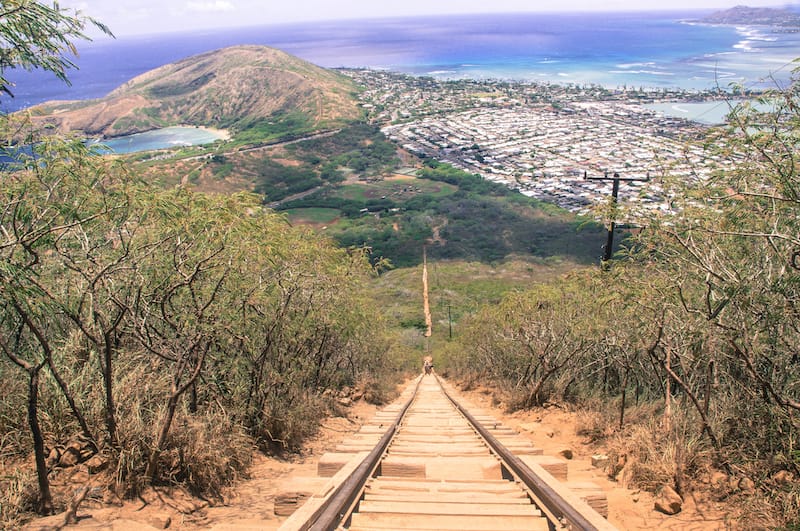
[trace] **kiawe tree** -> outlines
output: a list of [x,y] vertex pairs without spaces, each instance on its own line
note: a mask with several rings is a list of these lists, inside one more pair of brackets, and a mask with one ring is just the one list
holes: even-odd
[[252,241],[240,228],[249,222],[241,211],[242,203],[236,198],[198,196],[179,189],[162,195],[160,199],[151,202],[146,220],[151,226],[148,237],[155,252],[148,252],[139,265],[144,279],[142,291],[133,312],[132,332],[137,341],[169,375],[169,388],[145,475],[151,483],[157,478],[159,457],[167,443],[171,428],[183,396],[190,391],[189,411],[196,414],[198,407],[197,386],[209,357],[222,351],[223,330],[237,327],[231,320],[231,309],[239,304],[231,285],[231,270],[235,261],[243,258],[232,250],[245,241]]
[[[9,148],[0,190],[0,382],[14,382],[14,403],[25,404],[39,487],[35,510],[50,514],[59,504],[49,489],[50,451],[66,439],[82,438],[90,452],[111,463],[118,491],[133,493],[148,484],[183,482],[196,492],[216,494],[220,486],[244,470],[255,439],[265,448],[281,441],[291,448],[314,430],[329,394],[385,368],[380,320],[362,290],[373,271],[364,252],[340,250],[324,237],[290,227],[283,217],[266,209],[255,195],[209,196],[185,189],[161,190],[138,182],[126,164],[98,156],[78,138],[31,133],[26,134],[32,150]],[[61,78],[72,63],[55,53],[73,38],[84,38],[83,28],[94,21],[34,2],[1,2],[2,67],[45,68]],[[25,117],[1,116],[4,146],[18,146]],[[220,437],[205,445],[194,440],[216,430]],[[11,85],[4,77],[0,90]],[[14,448],[20,457],[28,450]]]
[[[91,449],[111,460],[122,489],[175,480],[219,482],[234,476],[246,459],[229,466],[215,455],[202,474],[185,451],[187,424],[210,432],[210,423],[224,417],[234,433],[240,427],[262,442],[285,438],[293,444],[313,429],[314,416],[304,415],[309,403],[318,408],[326,392],[354,382],[363,372],[378,367],[380,325],[359,290],[372,269],[362,253],[336,249],[328,240],[291,228],[282,217],[265,209],[254,195],[206,196],[185,190],[160,191],[137,182],[123,165],[95,155],[80,139],[26,133],[33,150],[9,148],[0,190],[0,378],[26,376],[25,392],[11,398],[25,404],[38,481],[37,512],[50,513],[56,508],[50,489],[48,452],[60,438],[79,434]],[[7,75],[12,68],[42,68],[63,79],[74,64],[63,54],[74,51],[73,40],[85,39],[88,25],[108,30],[92,19],[35,1],[0,1],[0,90],[8,95],[13,84]],[[0,116],[4,146],[18,146],[25,117]],[[126,379],[146,374],[148,379],[131,386]],[[240,453],[249,455],[251,444],[244,440]],[[215,488],[197,484],[192,487],[199,492]],[[50,408],[67,410],[68,419]]]
[[[704,320],[714,328],[708,334],[714,340],[706,343],[706,353],[714,352],[713,369],[727,374],[726,382],[739,394],[754,399],[738,402],[738,408],[745,418],[756,419],[748,407],[773,409],[774,421],[789,424],[800,408],[800,375],[796,355],[800,342],[800,145],[800,83],[795,79],[789,87],[765,93],[760,99],[759,109],[749,103],[737,106],[731,113],[731,125],[723,134],[724,142],[715,154],[731,161],[731,168],[718,173],[699,186],[684,187],[683,214],[665,223],[655,223],[651,235],[660,240],[656,250],[668,270],[680,273],[681,282],[674,287],[684,313]],[[763,439],[758,444],[773,444]]]
[[[607,270],[575,275],[507,297],[498,307],[485,309],[462,333],[466,354],[460,362],[468,372],[480,370],[503,389],[529,393],[516,401],[523,406],[540,403],[549,387],[553,398],[569,399],[601,396],[604,400],[620,398],[616,429],[624,433],[627,427],[625,413],[634,390],[636,403],[645,402],[657,416],[648,420],[649,435],[659,444],[676,449],[665,479],[680,491],[689,486],[691,477],[714,465],[737,477],[746,476],[772,497],[783,524],[800,521],[796,485],[781,485],[779,478],[800,471],[797,449],[800,405],[800,111],[800,84],[796,73],[791,85],[761,95],[759,105],[745,102],[733,108],[729,126],[709,131],[705,143],[709,159],[721,163],[711,176],[688,183],[685,177],[664,177],[665,196],[671,198],[674,212],[650,216],[628,252]],[[627,457],[648,460],[647,451],[628,452]],[[641,483],[653,482],[642,474]]]
[[75,41],[89,39],[87,28],[93,27],[110,36],[111,30],[100,22],[77,11],[72,11],[60,8],[57,2],[49,4],[35,0],[1,0],[0,5],[0,92],[13,97],[13,82],[7,75],[8,69],[41,69],[52,73],[64,82],[69,83],[67,71],[77,66],[67,55],[77,55]]
[[[78,282],[76,272],[84,275],[97,265],[98,240],[106,242],[108,222],[122,207],[120,202],[106,194],[113,185],[107,165],[91,156],[82,142],[51,139],[36,146],[32,156],[17,154],[15,163],[4,173],[0,196],[0,300],[4,311],[2,326],[4,338],[0,346],[7,357],[28,373],[30,380],[28,399],[28,415],[35,446],[35,454],[41,494],[40,512],[52,511],[47,488],[44,449],[38,418],[37,400],[41,369],[47,368],[54,378],[84,436],[96,446],[94,435],[54,360],[60,346],[75,329],[87,331],[94,316],[80,309],[88,282]],[[75,257],[76,251],[83,257],[80,261],[93,264],[79,267]]]

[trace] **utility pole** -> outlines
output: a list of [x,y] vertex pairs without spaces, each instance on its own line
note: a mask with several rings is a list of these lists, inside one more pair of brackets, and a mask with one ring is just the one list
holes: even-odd
[[451,305],[448,302],[448,315],[449,333],[449,337],[451,340],[453,336],[452,323]]
[[620,177],[619,173],[615,172],[611,178],[607,171],[604,177],[588,177],[587,172],[584,172],[584,179],[594,181],[607,181],[611,180],[613,182],[612,191],[612,216],[609,224],[607,236],[607,241],[604,247],[604,253],[602,261],[604,269],[612,257],[615,224],[615,208],[617,204],[620,182],[645,182],[650,181],[649,172],[645,178],[624,178]]

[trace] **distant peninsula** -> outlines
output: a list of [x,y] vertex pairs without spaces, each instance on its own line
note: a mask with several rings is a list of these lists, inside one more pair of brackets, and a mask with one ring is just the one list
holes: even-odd
[[716,12],[700,20],[699,22],[710,24],[743,25],[765,25],[786,28],[791,28],[800,30],[800,14],[794,11],[788,9],[774,8],[755,8],[741,5],[725,10]]

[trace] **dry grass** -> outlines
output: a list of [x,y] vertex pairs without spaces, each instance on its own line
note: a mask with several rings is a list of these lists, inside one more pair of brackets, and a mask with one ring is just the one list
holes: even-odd
[[36,480],[33,470],[20,466],[4,466],[0,471],[0,529],[17,529],[31,517],[36,495]]
[[186,416],[177,419],[166,449],[161,455],[162,480],[185,486],[194,494],[205,497],[212,496],[221,498],[224,488],[232,484],[244,475],[251,462],[253,446],[248,436],[222,411],[209,411],[202,415]]
[[27,392],[26,385],[27,379],[24,373],[15,367],[11,366],[4,358],[0,358],[0,382],[3,388],[3,398],[0,402],[0,463],[24,455],[24,449],[29,443],[30,438],[27,432],[28,426],[26,414],[27,408],[26,400]]
[[775,487],[770,494],[773,501],[766,509],[773,512],[776,506],[780,512],[787,523],[786,528],[797,531],[800,530],[800,486],[795,482],[782,487]]
[[752,531],[783,530],[794,530],[798,529],[797,523],[786,525],[789,515],[781,513],[771,499],[764,496],[744,496],[740,495],[727,500],[736,508],[731,516],[735,519],[737,525],[736,529]]
[[266,404],[266,410],[263,415],[263,424],[254,436],[265,443],[269,452],[295,451],[299,449],[303,441],[315,434],[323,418],[327,416],[329,409],[326,398],[308,394],[301,394],[293,396],[274,397]]
[[362,390],[363,394],[363,398],[367,403],[380,406],[387,404],[395,399],[399,396],[399,391],[395,382],[387,378],[383,378],[374,376],[364,376],[359,383],[358,388]]
[[[693,492],[716,502],[726,503],[731,520],[736,522],[736,529],[760,530],[765,529],[800,530],[800,485],[795,481],[778,482],[765,475],[769,466],[766,461],[753,463],[748,467],[735,466],[735,474],[730,475],[719,470],[720,463],[711,444],[705,436],[701,436],[697,421],[689,412],[675,410],[668,428],[664,421],[663,403],[650,403],[632,407],[626,410],[625,425],[620,431],[618,424],[619,402],[593,403],[578,413],[578,432],[605,449],[610,461],[608,474],[626,487],[656,492],[661,485],[669,485],[682,495]],[[744,490],[739,486],[742,478],[754,479],[756,486],[754,490]],[[727,455],[724,447],[721,454]]]
[[611,464],[609,474],[627,487],[640,488],[654,492],[663,484],[669,485],[681,493],[689,490],[692,479],[711,468],[714,461],[713,450],[707,440],[699,435],[699,431],[689,415],[673,416],[669,423],[665,421],[660,403],[649,403],[631,407],[626,410],[624,429],[619,429],[618,404],[611,403],[599,412],[584,411],[580,416],[579,433],[589,436],[593,441],[601,441],[607,449]]
[[[166,445],[159,457],[158,475],[155,479],[155,484],[182,485],[194,494],[205,496],[219,496],[224,488],[245,472],[250,463],[253,444],[249,437],[226,413],[212,404],[209,408],[191,415],[184,409],[179,409],[173,421]],[[120,493],[134,494],[140,492],[148,483],[144,473],[161,424],[169,390],[167,378],[156,379],[145,364],[129,368],[117,387],[119,391],[118,402],[125,405],[119,408],[119,453],[116,464],[116,490]]]

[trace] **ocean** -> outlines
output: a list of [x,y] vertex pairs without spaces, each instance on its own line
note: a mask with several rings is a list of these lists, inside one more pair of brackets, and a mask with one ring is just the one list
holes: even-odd
[[0,97],[0,111],[10,112],[53,99],[87,99],[101,97],[131,78],[156,67],[195,54],[237,44],[261,44],[273,46],[324,67],[374,68],[447,79],[492,79],[602,85],[611,88],[622,87],[679,88],[699,91],[738,82],[751,89],[787,85],[793,67],[792,62],[800,53],[800,33],[775,33],[764,27],[709,26],[692,22],[708,12],[629,13],[468,15],[394,19],[336,21],[130,37],[79,44],[78,70],[70,71],[71,87],[42,72],[11,71],[6,73],[17,85],[12,89],[16,98]]

